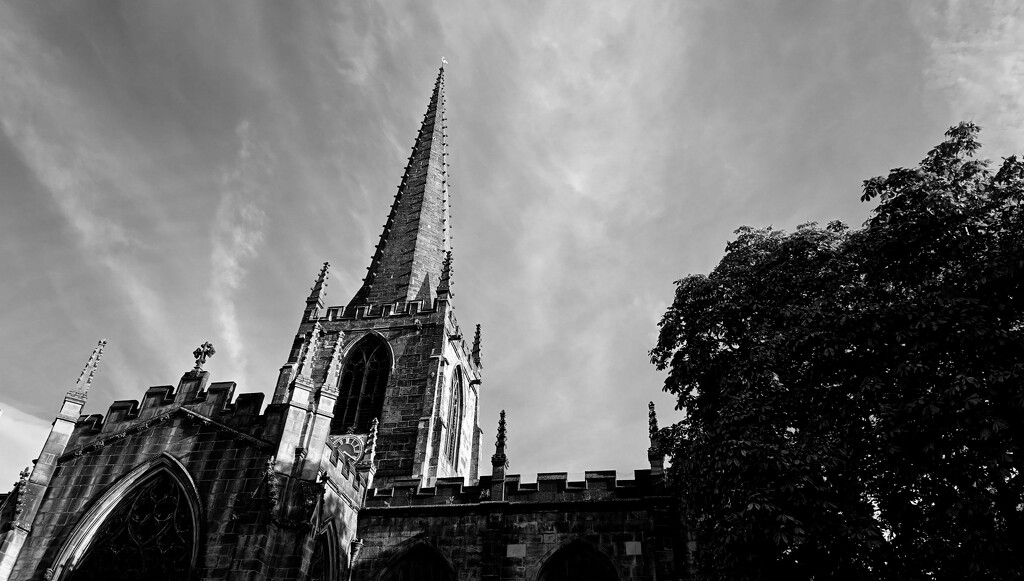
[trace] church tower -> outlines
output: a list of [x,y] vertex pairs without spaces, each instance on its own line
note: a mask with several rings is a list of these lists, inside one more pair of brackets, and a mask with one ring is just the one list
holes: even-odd
[[[479,327],[470,347],[453,312],[453,270],[450,237],[445,115],[444,70],[442,65],[394,201],[362,284],[347,305],[325,307],[329,265],[325,263],[310,292],[293,345],[279,376],[274,402],[287,402],[297,383],[318,398],[321,392],[337,395],[330,424],[329,444],[335,449],[361,460],[366,470],[377,470],[372,476],[376,487],[413,479],[428,487],[438,478],[462,476],[469,482],[477,482],[481,431],[478,418],[481,371],[479,355]],[[375,459],[361,458],[368,452],[366,442],[376,429]]]

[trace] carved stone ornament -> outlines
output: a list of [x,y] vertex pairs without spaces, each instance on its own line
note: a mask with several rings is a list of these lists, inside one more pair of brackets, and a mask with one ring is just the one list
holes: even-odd
[[275,509],[279,501],[281,488],[279,477],[275,470],[276,460],[272,457],[267,459],[265,474],[265,478],[267,482],[267,496],[271,510]]
[[209,358],[213,356],[216,352],[212,344],[208,341],[203,343],[200,347],[193,351],[193,355],[196,361],[196,363],[193,372],[197,374],[202,371],[202,367]]

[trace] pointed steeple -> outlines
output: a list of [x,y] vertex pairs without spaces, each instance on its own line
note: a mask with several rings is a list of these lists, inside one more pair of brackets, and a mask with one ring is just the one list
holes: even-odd
[[338,382],[341,369],[341,359],[342,347],[344,339],[344,332],[339,332],[331,355],[322,389],[336,396],[338,393]]
[[490,499],[496,501],[501,501],[505,500],[505,489],[506,471],[509,465],[505,450],[507,437],[505,415],[505,410],[501,410],[496,443],[495,454],[491,457],[492,469],[490,495]]
[[506,426],[506,414],[505,410],[501,410],[498,428],[495,453],[492,457],[492,467],[495,469],[501,468],[502,470],[508,467],[508,460],[506,454],[507,431]]
[[445,124],[444,69],[442,65],[426,112],[389,214],[363,284],[349,304],[349,308],[364,305],[383,305],[403,301],[422,300],[427,304],[434,298],[441,282],[445,259],[450,248],[448,206],[447,162]]
[[477,367],[481,367],[481,325],[477,323],[475,331],[471,355],[474,363]]
[[664,453],[662,452],[654,401],[649,402],[649,430],[650,446],[648,450],[648,456],[651,468],[651,477],[660,478],[664,475]]
[[304,314],[303,320],[308,321],[313,319],[318,316],[319,310],[324,307],[324,299],[326,295],[327,280],[330,263],[325,261],[306,301],[306,308]]
[[318,344],[320,333],[320,328],[318,324],[314,324],[309,342],[305,353],[302,359],[301,366],[299,372],[299,377],[304,378],[312,383],[312,375],[314,363],[316,359],[319,346]]
[[649,435],[651,446],[654,447],[658,445],[658,426],[654,402],[652,400],[649,404]]
[[80,375],[74,387],[68,390],[65,399],[72,400],[84,405],[87,399],[90,387],[100,360],[102,356],[106,341],[101,339],[94,349]]

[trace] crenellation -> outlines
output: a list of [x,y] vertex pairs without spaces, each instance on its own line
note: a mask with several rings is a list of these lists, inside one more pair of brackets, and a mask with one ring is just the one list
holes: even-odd
[[112,403],[108,408],[107,412],[104,417],[103,432],[109,432],[116,431],[120,424],[135,420],[139,414],[139,402],[136,400],[119,400]]
[[[666,494],[662,486],[653,484],[649,476],[650,470],[636,470],[634,479],[617,480],[615,471],[592,471],[583,481],[569,481],[566,472],[538,474],[535,482],[523,482],[520,474],[507,474],[504,478],[505,502],[520,503],[581,502],[605,502],[633,500],[648,498],[662,498]],[[369,489],[366,500],[366,507],[380,507],[477,504],[492,501],[490,492],[492,481],[490,476],[481,476],[477,484],[467,485],[463,477],[437,478],[432,486],[423,486],[418,479],[395,479],[386,487]]]

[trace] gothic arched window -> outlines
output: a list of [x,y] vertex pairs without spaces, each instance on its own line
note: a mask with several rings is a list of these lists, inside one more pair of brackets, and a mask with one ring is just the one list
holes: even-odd
[[339,386],[339,397],[335,406],[331,429],[332,434],[342,433],[351,428],[356,432],[369,432],[372,419],[380,417],[383,409],[385,392],[391,367],[390,349],[383,339],[374,335],[369,335],[354,347],[345,362]]
[[401,557],[388,566],[381,576],[379,581],[455,581],[456,577],[453,569],[448,563],[435,549],[422,544],[414,547],[405,552]]
[[93,538],[89,548],[67,578],[73,581],[115,580],[153,581],[187,579],[190,575],[195,547],[196,530],[190,502],[181,486],[166,471],[157,471],[154,476],[143,481],[127,494],[105,520]]
[[307,576],[307,581],[336,581],[339,577],[335,568],[335,564],[337,561],[336,548],[332,540],[332,535],[337,535],[333,528],[328,528],[325,532],[321,533],[316,539]]
[[583,542],[576,541],[560,549],[547,560],[538,577],[538,581],[616,581],[618,577],[614,567],[606,556]]
[[461,368],[456,367],[452,382],[447,417],[447,425],[448,429],[445,441],[445,454],[453,468],[457,468],[457,462],[460,436],[462,427],[463,407],[462,393],[463,385]]

